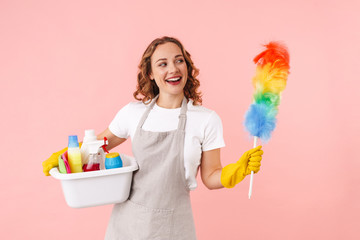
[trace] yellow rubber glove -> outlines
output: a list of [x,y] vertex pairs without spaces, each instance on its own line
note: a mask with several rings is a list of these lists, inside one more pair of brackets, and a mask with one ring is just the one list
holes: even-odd
[[[57,152],[52,154],[48,159],[42,162],[43,170],[43,171],[46,176],[50,176],[49,171],[53,168],[58,166],[58,159],[60,155],[61,155],[69,149],[67,147]],[[80,141],[79,146],[81,148],[82,143]]]
[[253,172],[256,173],[260,170],[262,156],[263,152],[261,149],[262,145],[252,149],[244,153],[240,159],[235,163],[230,164],[226,166],[222,169],[221,176],[221,182],[224,187],[229,188],[233,188],[237,184],[243,180],[247,175],[251,174],[251,171],[255,171]]
[[66,152],[68,148],[67,147],[59,151],[54,153],[46,160],[42,162],[43,170],[43,171],[46,176],[50,176],[49,171],[53,168],[58,166],[58,160],[59,156]]

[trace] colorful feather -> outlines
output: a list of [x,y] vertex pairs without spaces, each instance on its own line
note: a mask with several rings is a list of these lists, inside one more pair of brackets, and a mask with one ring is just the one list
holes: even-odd
[[271,138],[271,134],[276,126],[276,116],[278,112],[278,107],[280,103],[281,93],[285,88],[290,66],[289,65],[289,56],[287,48],[283,45],[277,42],[271,42],[264,47],[268,48],[254,58],[254,63],[257,64],[256,73],[252,81],[254,89],[253,102],[250,106],[246,114],[244,123],[245,127],[251,136],[257,137],[266,142]]

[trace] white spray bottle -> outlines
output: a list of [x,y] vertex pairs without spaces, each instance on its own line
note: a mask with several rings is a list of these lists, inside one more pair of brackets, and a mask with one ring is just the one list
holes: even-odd
[[103,150],[101,147],[105,144],[107,144],[107,141],[101,140],[97,140],[97,138],[93,129],[89,129],[91,130],[85,130],[85,134],[83,142],[81,149],[81,151],[83,162],[83,169],[85,172],[88,171],[93,171],[103,169],[104,164],[103,155],[104,155]]

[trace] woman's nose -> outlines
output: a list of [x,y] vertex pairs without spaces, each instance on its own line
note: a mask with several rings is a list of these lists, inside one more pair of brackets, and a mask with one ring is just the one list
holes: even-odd
[[179,69],[178,68],[176,65],[176,64],[173,63],[169,65],[169,72],[172,73],[177,73]]

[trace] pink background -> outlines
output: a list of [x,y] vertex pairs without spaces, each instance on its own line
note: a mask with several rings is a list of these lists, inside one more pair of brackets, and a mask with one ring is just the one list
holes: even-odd
[[[251,59],[263,49],[261,45],[271,40],[281,40],[289,46],[291,58],[291,73],[281,102],[277,128],[270,142],[265,146],[261,172],[255,176],[253,198],[247,200],[248,178],[234,189],[207,190],[199,180],[199,188],[191,194],[198,239],[360,239],[359,227],[360,223],[359,159],[358,154],[360,126],[359,101],[360,5],[358,0],[330,1],[243,1],[51,1],[0,0],[0,11],[1,147],[2,151],[0,235],[2,239],[102,239],[111,211],[111,206],[82,209],[72,209],[66,205],[59,181],[43,175],[41,163],[54,152],[66,146],[68,134],[78,134],[82,140],[84,129],[93,128],[98,133],[106,128],[118,110],[133,99],[138,62],[147,45],[156,37],[167,35],[179,38],[191,54],[196,65],[200,70],[201,89],[204,94],[203,105],[216,111],[222,117],[226,147],[221,151],[223,165],[236,161],[252,144],[242,126],[243,117],[251,101],[252,87],[250,82],[256,68]],[[131,155],[130,140],[116,150]]]

